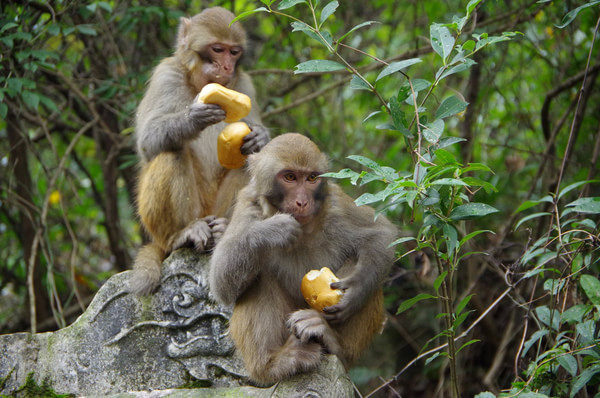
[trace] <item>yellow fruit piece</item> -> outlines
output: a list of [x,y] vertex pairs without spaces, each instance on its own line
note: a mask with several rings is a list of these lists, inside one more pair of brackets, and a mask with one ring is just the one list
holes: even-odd
[[59,203],[61,198],[61,196],[60,192],[55,190],[55,191],[52,192],[49,197],[49,202],[51,205],[55,205]]
[[251,100],[247,95],[227,88],[217,83],[211,83],[204,86],[198,96],[197,101],[208,104],[215,104],[219,105],[225,110],[226,114],[225,122],[230,123],[235,122],[245,117],[249,114],[251,107]]
[[247,156],[241,153],[241,147],[243,143],[243,138],[251,131],[248,125],[243,122],[235,122],[226,126],[220,134],[217,141],[217,148],[218,160],[223,167],[230,169],[234,169],[241,168],[245,163]]
[[301,284],[301,291],[303,296],[309,305],[316,310],[321,311],[326,307],[334,305],[338,303],[343,295],[342,291],[338,289],[332,289],[329,284],[340,281],[328,267],[324,267],[319,270],[310,270],[303,278]]

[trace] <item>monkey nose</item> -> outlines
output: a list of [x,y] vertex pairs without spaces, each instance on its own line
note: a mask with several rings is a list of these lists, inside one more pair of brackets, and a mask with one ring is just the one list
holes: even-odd
[[308,203],[308,201],[296,201],[297,206],[302,209],[306,207]]

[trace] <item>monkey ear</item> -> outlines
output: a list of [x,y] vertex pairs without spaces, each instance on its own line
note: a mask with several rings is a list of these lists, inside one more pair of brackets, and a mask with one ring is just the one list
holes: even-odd
[[189,18],[181,17],[178,31],[177,40],[177,48],[187,48],[189,43],[188,44],[189,31],[193,21]]

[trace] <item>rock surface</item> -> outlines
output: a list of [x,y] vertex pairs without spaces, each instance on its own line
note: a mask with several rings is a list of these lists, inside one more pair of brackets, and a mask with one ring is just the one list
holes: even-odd
[[[111,277],[99,291],[86,311],[71,325],[55,332],[34,334],[20,333],[0,336],[0,382],[0,394],[11,394],[24,384],[28,374],[33,372],[35,380],[48,382],[56,392],[92,397],[226,397],[353,397],[353,387],[338,359],[329,355],[316,372],[298,376],[269,388],[257,388],[245,386],[245,371],[227,334],[227,324],[232,308],[217,305],[211,298],[208,288],[208,257],[195,254],[193,250],[179,250],[169,257],[163,265],[161,286],[153,296],[139,297],[128,293],[130,270]],[[197,389],[176,389],[191,382],[213,387]]]

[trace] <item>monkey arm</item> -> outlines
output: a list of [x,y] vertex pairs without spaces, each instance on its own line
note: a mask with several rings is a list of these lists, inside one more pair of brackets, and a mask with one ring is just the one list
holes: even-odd
[[[396,228],[385,217],[380,217],[373,223],[374,212],[367,208],[360,208],[359,212],[354,206],[354,213],[352,217],[339,217],[345,225],[338,225],[337,228],[345,231],[346,241],[352,243],[352,252],[356,253],[356,263],[353,267],[351,273],[337,282],[330,284],[334,288],[342,289],[345,293],[339,304],[324,308],[325,317],[329,322],[336,323],[343,322],[359,310],[382,285],[390,270],[395,257],[395,252],[393,248],[388,247],[397,235]],[[352,209],[354,204],[347,203],[348,209]]]
[[178,64],[168,57],[157,66],[136,114],[136,136],[138,153],[146,161],[150,161],[161,152],[181,149],[187,141],[196,137],[207,127],[225,119],[225,112],[219,105],[195,103],[194,98],[196,93],[186,82],[185,73]]
[[297,238],[301,231],[300,224],[291,216],[287,214],[277,214],[271,217],[264,219],[260,208],[248,193],[251,189],[247,188],[240,192],[237,205],[229,225],[220,241],[216,246],[211,258],[210,283],[211,291],[219,301],[228,304],[234,303],[259,276],[261,269],[260,265],[264,258],[266,251],[275,247],[284,247]]

